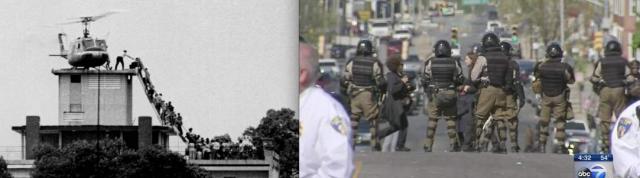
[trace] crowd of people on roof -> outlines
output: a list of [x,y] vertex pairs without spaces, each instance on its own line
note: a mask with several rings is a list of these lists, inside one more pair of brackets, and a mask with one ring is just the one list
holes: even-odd
[[234,142],[228,134],[212,137],[214,138],[204,138],[197,134],[194,134],[192,128],[189,129],[185,136],[188,142],[188,146],[185,151],[185,155],[190,159],[203,160],[227,160],[250,159],[261,159],[263,156],[259,150],[253,145],[251,137],[245,135],[238,138],[237,142]]

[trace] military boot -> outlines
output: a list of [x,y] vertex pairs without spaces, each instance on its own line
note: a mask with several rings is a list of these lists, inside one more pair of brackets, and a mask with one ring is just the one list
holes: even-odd
[[428,146],[425,146],[423,147],[425,152],[432,152],[432,148]]
[[507,152],[506,147],[504,143],[500,143],[496,145],[495,145],[494,149],[491,151],[494,153],[502,154],[506,154]]
[[459,144],[455,143],[452,144],[451,143],[448,151],[451,152],[460,152],[460,148]]
[[511,147],[511,152],[514,153],[518,153],[520,151],[520,147],[517,145]]
[[538,147],[538,152],[541,153],[546,153],[546,145],[544,144],[540,144]]
[[557,144],[559,145],[555,145],[553,151],[555,152],[553,153],[560,154],[568,154],[568,149],[563,145]]

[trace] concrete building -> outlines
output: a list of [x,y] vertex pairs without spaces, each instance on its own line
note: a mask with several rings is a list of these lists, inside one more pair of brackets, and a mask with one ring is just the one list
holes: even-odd
[[[122,139],[129,148],[136,149],[150,144],[160,145],[165,148],[169,149],[169,138],[178,134],[176,128],[171,126],[152,126],[152,117],[146,116],[138,117],[136,124],[132,122],[132,79],[137,76],[141,81],[140,74],[133,69],[117,70],[94,70],[56,69],[51,72],[59,77],[58,125],[40,125],[40,116],[26,116],[26,124],[22,126],[13,126],[12,130],[20,134],[22,142],[21,146],[22,160],[7,160],[9,172],[16,178],[25,177],[30,177],[30,173],[34,168],[34,149],[37,145],[46,144],[61,148],[77,140],[95,141],[99,138]],[[209,172],[209,177],[229,178],[233,177],[262,178],[278,178],[277,164],[278,156],[271,150],[265,150],[263,160],[188,160],[189,163],[200,167]]]
[[628,59],[633,59],[632,56],[633,50],[631,46],[632,38],[633,34],[635,30],[636,17],[633,12],[634,10],[632,5],[633,1],[631,0],[609,0],[609,5],[607,10],[613,23],[610,28],[610,34],[614,36],[619,40],[623,47],[623,57],[626,57]]
[[59,121],[59,125],[96,125],[98,116],[100,114],[100,125],[132,125],[132,76],[136,76],[136,71],[132,69],[128,70],[82,70],[58,69],[51,72],[59,77],[59,102],[58,107]]

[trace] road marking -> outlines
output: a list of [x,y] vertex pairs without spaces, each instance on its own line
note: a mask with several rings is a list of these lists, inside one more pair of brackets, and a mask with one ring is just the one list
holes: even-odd
[[358,178],[362,167],[362,161],[356,161],[355,166],[354,175],[353,173],[352,178]]

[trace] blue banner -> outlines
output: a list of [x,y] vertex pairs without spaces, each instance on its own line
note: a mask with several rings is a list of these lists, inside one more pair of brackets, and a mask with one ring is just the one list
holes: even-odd
[[574,155],[574,162],[578,162],[583,161],[587,162],[588,161],[601,161],[610,162],[614,159],[613,158],[612,154],[578,154]]

